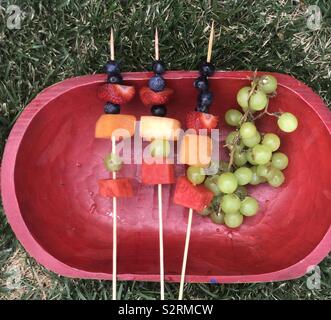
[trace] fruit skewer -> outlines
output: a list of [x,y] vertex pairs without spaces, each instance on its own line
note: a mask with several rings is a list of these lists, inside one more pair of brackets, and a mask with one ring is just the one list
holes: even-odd
[[110,51],[111,59],[105,66],[105,70],[107,74],[107,83],[102,85],[98,91],[98,97],[102,100],[106,101],[104,108],[105,115],[101,116],[96,123],[95,138],[111,139],[111,153],[107,155],[104,161],[107,170],[112,172],[112,179],[105,179],[99,180],[99,195],[106,197],[111,197],[113,204],[113,245],[112,268],[112,299],[117,300],[117,208],[117,198],[122,197],[126,198],[133,196],[133,190],[131,180],[127,178],[117,178],[117,171],[120,170],[122,161],[116,153],[116,140],[122,138],[127,138],[132,136],[135,130],[136,118],[131,115],[120,115],[120,103],[127,103],[132,99],[135,93],[134,87],[121,85],[123,81],[119,69],[119,64],[115,61],[114,38],[113,29],[111,29],[110,38]]
[[[197,176],[202,172],[201,176],[205,176],[203,167],[209,165],[211,158],[211,153],[212,143],[210,138],[206,135],[198,135],[198,130],[206,128],[208,132],[217,126],[218,118],[208,113],[211,102],[213,97],[208,87],[208,77],[214,73],[215,69],[211,62],[211,58],[214,33],[214,22],[212,22],[208,46],[207,60],[200,65],[200,76],[195,80],[194,85],[200,92],[198,99],[198,104],[195,111],[188,113],[187,118],[187,128],[196,130],[197,134],[185,134],[180,153],[180,162],[184,164],[190,165],[187,175],[191,174]],[[184,285],[187,261],[190,239],[193,215],[194,210],[201,212],[209,205],[213,197],[213,193],[204,186],[198,186],[199,183],[185,177],[180,177],[177,182],[174,198],[174,202],[189,208],[188,220],[180,280],[180,284],[178,300],[182,300],[183,296]],[[193,208],[192,199],[198,199]],[[204,155],[203,159],[200,158]]]
[[165,105],[173,92],[171,88],[166,88],[166,83],[162,75],[165,71],[165,65],[159,58],[159,45],[158,32],[156,28],[154,41],[155,55],[155,59],[153,62],[153,68],[154,74],[149,80],[149,87],[143,87],[140,91],[141,99],[145,106],[151,107],[151,112],[153,116],[141,116],[140,133],[145,140],[152,141],[149,147],[150,154],[152,159],[144,159],[142,166],[142,183],[150,185],[157,185],[158,201],[159,237],[160,271],[160,299],[164,301],[164,262],[163,239],[163,219],[162,196],[162,184],[171,184],[175,182],[174,168],[174,164],[170,162],[168,158],[170,151],[170,145],[169,140],[177,140],[178,131],[180,128],[180,123],[178,120],[165,117],[167,111]]

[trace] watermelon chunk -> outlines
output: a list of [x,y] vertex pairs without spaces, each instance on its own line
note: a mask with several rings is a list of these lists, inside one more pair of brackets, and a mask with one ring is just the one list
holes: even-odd
[[133,189],[132,185],[131,180],[130,178],[119,178],[115,179],[102,179],[98,181],[99,187],[99,194],[104,197],[112,197],[125,198],[132,197],[133,195]]
[[208,207],[212,200],[214,195],[212,192],[203,185],[198,185],[194,186],[185,176],[180,176],[177,181],[173,200],[175,204],[181,205],[185,207],[190,208],[198,212],[202,212],[206,207]]
[[142,166],[141,165],[142,170],[141,175],[143,184],[148,184],[152,185],[157,184],[173,184],[175,181],[174,164],[168,163],[157,163],[157,160],[151,164],[150,161],[143,161]]

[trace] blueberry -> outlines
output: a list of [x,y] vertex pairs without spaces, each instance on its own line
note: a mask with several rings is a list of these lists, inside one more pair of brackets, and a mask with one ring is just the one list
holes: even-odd
[[118,84],[122,84],[123,82],[123,80],[121,74],[117,73],[118,74],[108,74],[107,82],[109,83]]
[[113,60],[110,60],[105,64],[104,69],[105,73],[110,74],[118,74],[120,73],[119,64],[119,63]]
[[199,69],[201,75],[206,76],[212,76],[214,74],[215,70],[215,66],[211,63],[207,62],[204,62],[200,64]]
[[198,105],[195,110],[196,111],[205,113],[209,113],[209,108],[208,106],[204,106]]
[[155,73],[161,75],[159,74],[163,74],[166,70],[165,63],[164,65],[163,61],[159,60],[155,60],[154,62],[153,60],[152,68]]
[[165,81],[162,76],[158,75],[154,75],[156,76],[151,77],[149,81],[149,85],[150,89],[156,92],[158,92],[162,91],[165,87]]
[[112,102],[107,102],[104,107],[104,112],[107,114],[119,114],[120,112],[120,105],[111,103]]
[[208,81],[206,77],[205,76],[201,76],[197,78],[194,82],[194,87],[202,91],[207,91],[208,89]]
[[213,98],[213,94],[211,92],[207,91],[205,92],[201,92],[198,97],[198,104],[202,106],[207,106],[207,107],[211,105]]
[[152,105],[151,111],[152,115],[157,116],[158,116],[162,117],[166,115],[167,111],[165,106],[163,105],[154,105],[153,107]]

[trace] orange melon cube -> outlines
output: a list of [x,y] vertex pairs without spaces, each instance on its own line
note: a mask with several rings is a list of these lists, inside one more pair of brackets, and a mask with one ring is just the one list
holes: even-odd
[[155,139],[173,140],[177,140],[180,133],[181,124],[178,120],[170,118],[153,116],[142,116],[140,120],[140,133],[141,137],[148,141]]
[[204,167],[208,166],[210,164],[212,153],[212,141],[210,137],[206,135],[186,134],[181,141],[180,147],[179,158],[180,163],[190,165]]
[[95,138],[99,138],[110,139],[115,136],[117,141],[120,138],[127,138],[133,136],[135,131],[136,118],[132,115],[114,114],[103,114],[97,121],[95,129]]

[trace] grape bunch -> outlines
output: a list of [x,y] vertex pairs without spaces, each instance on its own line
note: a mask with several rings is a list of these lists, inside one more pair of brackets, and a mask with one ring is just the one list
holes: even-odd
[[251,85],[240,89],[237,94],[237,101],[242,110],[230,109],[225,113],[225,123],[236,128],[226,136],[225,146],[229,152],[229,162],[222,161],[218,164],[213,163],[209,164],[218,168],[216,174],[208,175],[203,168],[191,166],[187,171],[187,177],[194,184],[203,184],[214,193],[214,198],[210,206],[200,213],[209,217],[215,224],[224,224],[230,228],[238,228],[243,222],[245,217],[255,216],[259,209],[259,202],[248,194],[246,186],[267,183],[272,187],[279,187],[284,183],[285,179],[283,171],[288,165],[288,156],[279,150],[281,142],[279,137],[275,134],[270,132],[264,133],[259,132],[255,124],[255,120],[265,115],[277,117],[277,123],[280,129],[285,132],[293,132],[298,126],[297,118],[289,112],[281,113],[270,113],[268,109],[269,99],[276,95],[277,79],[271,75],[264,75],[260,77],[254,76]]

